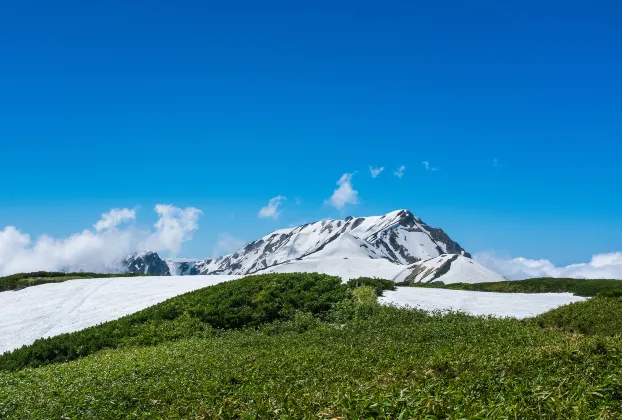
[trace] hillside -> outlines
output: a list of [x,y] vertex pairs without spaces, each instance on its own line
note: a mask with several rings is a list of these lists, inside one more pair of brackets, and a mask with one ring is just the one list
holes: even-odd
[[[608,322],[608,318],[622,319],[622,307],[616,293],[573,304],[525,321],[470,316],[455,313],[441,314],[377,305],[364,287],[347,292],[337,279],[319,275],[271,275],[228,282],[179,297],[129,317],[81,332],[59,336],[0,358],[0,418],[200,418],[385,418],[619,418],[622,414],[620,370],[622,346],[620,324]],[[592,319],[591,328],[578,335],[570,331]],[[25,369],[23,365],[37,366],[37,360],[51,365]]]

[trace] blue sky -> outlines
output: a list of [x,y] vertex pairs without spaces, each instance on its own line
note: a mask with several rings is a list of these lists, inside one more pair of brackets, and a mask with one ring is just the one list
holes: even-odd
[[[139,206],[138,221],[148,226],[157,220],[152,208],[159,203],[196,207],[204,211],[192,241],[184,243],[181,254],[192,257],[210,256],[220,233],[249,241],[278,228],[328,217],[379,214],[406,207],[433,226],[439,226],[471,252],[491,251],[512,256],[549,259],[559,265],[587,260],[594,254],[622,250],[622,25],[622,3],[616,1],[502,2],[295,2],[170,2],[125,1],[98,2],[4,2],[0,25],[0,228],[11,225],[35,237],[44,233],[60,238],[92,226],[108,209]],[[359,202],[337,210],[326,203],[344,173],[350,173]],[[279,220],[257,218],[258,210],[278,194],[286,197]],[[386,168],[376,179],[370,177],[369,166]],[[401,179],[392,174],[403,164],[406,168]],[[439,170],[426,170],[423,160]]]

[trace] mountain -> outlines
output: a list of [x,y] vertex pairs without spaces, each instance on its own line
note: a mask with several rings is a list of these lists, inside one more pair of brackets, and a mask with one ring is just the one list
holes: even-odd
[[499,276],[470,259],[470,254],[448,236],[442,229],[431,227],[407,210],[397,210],[381,216],[361,217],[348,217],[342,220],[324,220],[292,228],[278,230],[246,245],[234,253],[226,256],[195,261],[187,260],[163,260],[155,253],[147,251],[130,256],[128,270],[155,275],[245,275],[263,272],[291,272],[295,271],[316,272],[338,275],[345,279],[362,276],[373,276],[391,279],[422,282],[451,280],[444,271],[451,270],[452,275],[460,271],[459,277],[471,282],[488,281]]
[[167,276],[171,275],[168,264],[156,253],[151,251],[143,251],[141,252],[137,252],[130,255],[124,260],[122,264],[126,269],[127,272],[145,274],[155,276]]
[[277,230],[249,244],[232,254],[214,259],[206,259],[190,263],[180,263],[177,272],[181,274],[250,274],[296,260],[308,258],[321,251],[331,243],[339,243],[346,236],[350,237],[350,244],[356,243],[355,248],[361,248],[368,259],[385,259],[396,264],[410,264],[438,256],[444,253],[454,253],[466,256],[470,256],[459,244],[455,242],[441,229],[430,227],[407,210],[398,210],[382,216],[362,217],[355,218],[349,217],[343,220],[324,220],[288,229]]

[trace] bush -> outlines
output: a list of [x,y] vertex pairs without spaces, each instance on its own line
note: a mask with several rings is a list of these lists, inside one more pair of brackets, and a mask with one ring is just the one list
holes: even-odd
[[442,284],[431,284],[413,283],[409,286],[420,287],[428,287],[461,290],[492,292],[519,293],[559,293],[568,292],[580,296],[590,297],[598,295],[600,293],[622,288],[622,280],[584,279],[552,278],[535,278],[525,280],[484,283],[460,283],[444,285]]
[[340,278],[314,273],[294,273],[290,274],[269,274],[246,277],[184,294],[123,318],[79,331],[38,340],[29,345],[0,356],[0,370],[16,370],[77,359],[101,350],[115,348],[133,344],[152,345],[177,339],[211,334],[213,329],[235,329],[259,326],[273,321],[291,319],[300,311],[316,315],[327,312],[336,303],[346,298],[347,290]]
[[[607,336],[622,335],[622,300],[618,297],[607,297],[599,295],[586,301],[569,304],[549,311],[534,318],[534,321],[541,327],[560,329],[569,332],[590,335],[602,335]],[[603,295],[610,294],[618,296],[620,291],[603,293]]]
[[349,289],[353,289],[364,286],[368,286],[374,289],[377,296],[381,296],[384,290],[397,290],[394,282],[390,280],[383,279],[377,278],[364,277],[360,277],[355,279],[351,279],[346,283]]
[[106,278],[113,277],[125,277],[144,276],[144,274],[133,273],[111,274],[106,274],[87,272],[53,272],[39,271],[41,272],[21,273],[8,276],[0,277],[0,292],[12,290],[19,290],[28,287],[47,283],[60,282],[75,279]]

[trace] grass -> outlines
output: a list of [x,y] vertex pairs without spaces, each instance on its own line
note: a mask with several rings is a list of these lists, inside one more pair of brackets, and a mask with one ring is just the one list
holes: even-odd
[[110,277],[131,277],[144,275],[135,273],[111,274],[104,274],[85,272],[74,272],[70,273],[60,272],[52,272],[40,271],[42,272],[21,273],[3,277],[0,277],[0,292],[15,290],[19,290],[28,287],[42,284],[62,282],[69,280],[78,279],[103,278]]
[[607,294],[603,294],[587,301],[565,305],[540,315],[534,319],[541,327],[558,329],[573,333],[577,333],[591,335],[609,336],[622,334],[622,297],[607,297]]
[[257,330],[228,331],[210,338],[192,338],[151,347],[134,347],[102,352],[81,360],[13,373],[0,373],[0,418],[90,418],[107,419],[133,417],[150,418],[280,418],[284,419],[341,418],[618,418],[622,411],[622,381],[620,376],[622,344],[618,338],[585,338],[526,325],[518,321],[478,318],[457,314],[430,316],[419,311],[389,308],[376,308],[343,324],[312,321],[313,317],[299,316],[303,320],[282,322]]
[[568,292],[580,296],[589,297],[621,288],[622,284],[621,280],[609,280],[597,279],[591,280],[563,278],[535,278],[524,280],[469,284],[465,283],[450,284],[446,285],[438,283],[431,284],[421,283],[397,284],[402,286],[423,287],[490,292],[519,293],[559,293]]
[[[0,372],[0,419],[83,418],[109,419],[130,417],[149,418],[247,419],[266,418],[299,419],[370,418],[388,419],[493,418],[615,419],[622,416],[622,320],[622,300],[616,293],[565,306],[531,320],[499,319],[458,314],[429,314],[418,310],[379,306],[375,301],[376,291],[372,284],[347,291],[328,276],[271,275],[255,286],[249,283],[261,275],[217,285],[173,299],[142,312],[138,335],[122,334],[117,347],[95,351],[76,360],[10,372]],[[122,320],[95,327],[93,331],[112,333],[111,325],[127,333]]]

